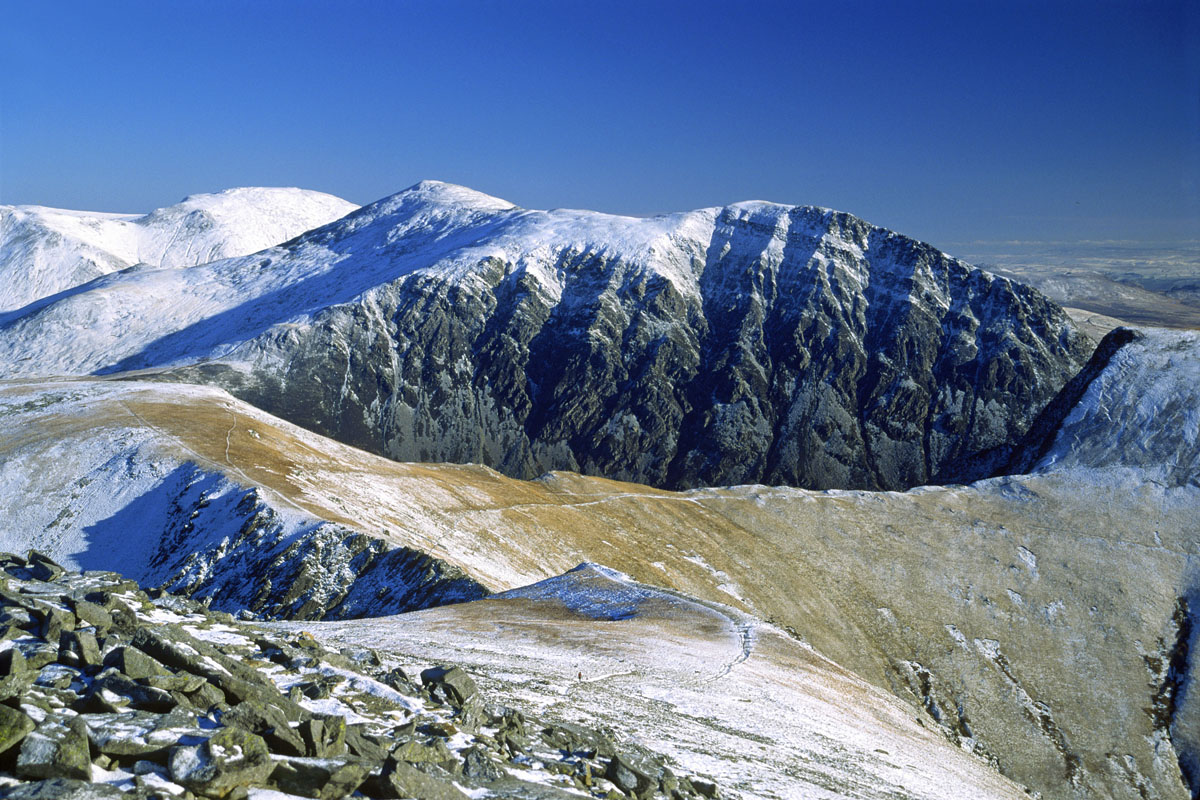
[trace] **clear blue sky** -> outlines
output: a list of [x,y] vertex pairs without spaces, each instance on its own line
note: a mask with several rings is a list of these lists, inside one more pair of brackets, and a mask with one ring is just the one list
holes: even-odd
[[225,2],[67,2],[5,2],[0,30],[0,202],[139,212],[178,201],[183,195],[241,185],[299,185],[367,203],[428,177],[462,183],[529,207],[582,207],[637,215],[754,199],[832,206],[936,243],[977,239],[1132,239],[1166,241],[1200,238],[1200,18],[1196,2],[818,2],[545,2]]

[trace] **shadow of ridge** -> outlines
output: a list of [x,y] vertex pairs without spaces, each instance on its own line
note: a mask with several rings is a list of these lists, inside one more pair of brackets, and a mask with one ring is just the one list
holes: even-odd
[[195,464],[187,463],[178,466],[147,491],[133,499],[110,516],[82,529],[87,536],[87,548],[74,556],[82,569],[110,570],[147,585],[156,585],[166,578],[165,567],[172,558],[195,551],[198,543],[190,540],[188,522],[191,506],[199,504],[207,496],[216,492],[225,481],[221,475],[206,472]]

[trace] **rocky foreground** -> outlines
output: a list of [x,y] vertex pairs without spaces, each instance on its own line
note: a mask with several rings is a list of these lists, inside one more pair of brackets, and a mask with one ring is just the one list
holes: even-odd
[[26,556],[0,555],[0,796],[18,798],[222,798],[341,797],[459,799],[488,795],[518,798],[597,797],[673,798],[718,797],[716,785],[698,777],[676,776],[660,757],[634,745],[616,743],[610,733],[574,725],[545,723],[507,707],[487,703],[463,669],[448,665],[422,670],[418,683],[373,650],[357,647],[329,650],[305,633],[279,634],[171,594],[144,591],[113,571],[70,572],[34,550]]

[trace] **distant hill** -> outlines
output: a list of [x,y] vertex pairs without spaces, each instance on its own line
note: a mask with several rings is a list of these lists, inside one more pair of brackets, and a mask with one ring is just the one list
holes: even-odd
[[248,254],[285,241],[301,233],[344,216],[358,206],[328,194],[292,188],[236,188],[217,193],[191,195],[179,203],[142,215],[90,213],[35,206],[0,206],[0,314],[85,283],[97,277],[138,265],[157,267],[188,267],[219,259]]

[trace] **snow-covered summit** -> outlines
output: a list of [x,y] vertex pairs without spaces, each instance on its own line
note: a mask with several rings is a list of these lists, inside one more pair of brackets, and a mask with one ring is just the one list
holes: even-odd
[[157,267],[188,267],[224,258],[248,254],[285,241],[345,215],[357,206],[330,194],[293,188],[243,187],[210,194],[193,194],[180,202],[143,215],[95,213],[34,206],[0,206],[0,312],[11,311],[107,274],[141,264]]
[[640,218],[577,210],[529,210],[463,187],[427,180],[269,250],[192,267],[125,271],[0,317],[0,377],[72,375],[172,368],[181,380],[218,383],[267,409],[397,459],[483,462],[523,478],[560,468],[673,487],[764,481],[828,488],[913,486],[933,480],[956,459],[1012,441],[1087,357],[1087,344],[1060,309],[1035,291],[985,273],[912,239],[829,209],[755,202]]
[[[482,210],[502,211],[517,208],[514,204],[508,201],[465,186],[436,180],[423,180],[391,197],[409,200],[419,199],[432,205],[450,206],[454,205]],[[386,199],[380,202],[386,203]]]

